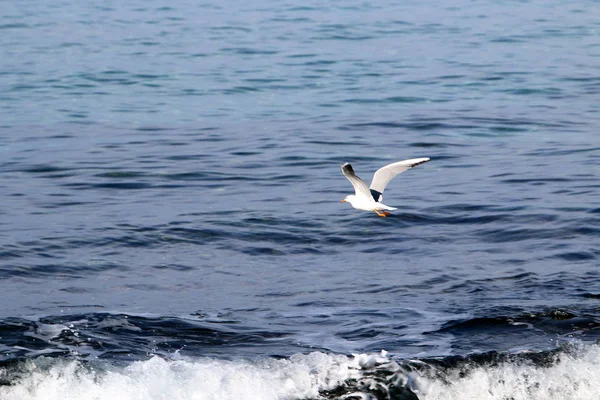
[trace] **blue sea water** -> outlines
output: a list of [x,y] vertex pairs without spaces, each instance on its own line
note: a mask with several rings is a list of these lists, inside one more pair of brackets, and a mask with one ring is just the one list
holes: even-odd
[[[0,400],[70,399],[597,399],[600,370],[600,182],[600,4],[596,1],[465,1],[434,3],[412,1],[250,2],[128,0],[124,2],[4,2],[0,19]],[[367,182],[376,169],[395,160],[430,156],[431,161],[397,176],[385,191],[385,204],[400,208],[385,219],[338,202],[353,190],[339,169],[345,161]]]

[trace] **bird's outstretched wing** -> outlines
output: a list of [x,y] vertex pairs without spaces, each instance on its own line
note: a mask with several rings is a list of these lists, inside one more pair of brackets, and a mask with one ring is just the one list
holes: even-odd
[[371,198],[370,190],[364,181],[356,175],[350,163],[344,163],[341,167],[342,172],[344,176],[348,179],[353,186],[355,190],[355,196],[360,197]]
[[374,175],[370,186],[370,190],[372,195],[376,201],[381,201],[383,192],[384,192],[385,188],[392,178],[401,173],[411,168],[426,162],[430,160],[430,158],[414,158],[389,164],[377,170]]

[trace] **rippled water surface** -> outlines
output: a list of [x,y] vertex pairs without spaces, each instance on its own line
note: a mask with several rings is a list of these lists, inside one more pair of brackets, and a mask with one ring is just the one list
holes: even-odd
[[[463,1],[440,6],[418,2],[243,2],[141,1],[82,3],[67,1],[4,5],[0,18],[0,398],[5,399],[231,399],[391,398],[396,399],[507,399],[593,398],[598,393],[600,269],[600,140],[600,5],[594,1],[557,2]],[[385,219],[338,202],[354,190],[338,168],[347,161],[366,182],[384,164],[418,156],[432,160],[396,177],[385,191],[385,203],[399,209]]]

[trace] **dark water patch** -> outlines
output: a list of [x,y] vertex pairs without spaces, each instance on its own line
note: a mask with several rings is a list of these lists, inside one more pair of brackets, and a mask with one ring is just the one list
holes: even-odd
[[457,278],[455,276],[447,275],[443,274],[434,278],[427,279],[417,284],[413,285],[406,286],[411,289],[415,289],[432,288],[437,286],[444,285],[450,282],[454,282]]
[[251,33],[254,29],[240,26],[233,26],[229,25],[227,26],[219,26],[211,27],[208,29],[215,31],[236,31],[246,33]]
[[303,12],[310,11],[322,11],[326,9],[327,8],[322,7],[304,6],[286,6],[286,8],[282,10],[288,12]]
[[600,299],[600,293],[585,293],[580,295],[581,297],[591,299]]
[[[582,314],[578,315],[568,311],[558,309],[531,313],[520,311],[514,308],[511,316],[501,315],[493,315],[450,321],[444,324],[436,331],[428,332],[427,335],[437,336],[448,334],[452,335],[452,346],[457,352],[462,353],[471,349],[483,349],[491,347],[500,350],[509,351],[520,348],[554,348],[554,341],[558,338],[570,340],[574,338],[591,342],[600,339],[600,322],[593,316]],[[509,342],[502,338],[510,338]]]
[[503,77],[505,76],[498,75],[495,75],[491,76],[486,76],[482,78],[479,78],[483,81],[501,81],[507,78]]
[[[464,355],[430,358],[423,359],[421,363],[408,362],[406,368],[414,371],[425,370],[428,374],[433,374],[442,379],[449,384],[453,383],[452,377],[460,377],[464,378],[468,377],[471,373],[480,368],[486,368],[497,367],[503,364],[518,366],[532,367],[536,366],[546,368],[553,366],[557,360],[557,356],[561,351],[570,352],[577,349],[574,346],[565,345],[559,349],[546,351],[513,353],[501,352],[494,351]],[[455,372],[447,375],[450,370],[456,370]]]
[[474,129],[479,127],[475,125],[450,124],[441,122],[430,122],[425,121],[421,122],[408,122],[404,123],[398,122],[378,122],[356,123],[342,126],[340,129],[345,130],[353,130],[373,127],[382,128],[390,128],[394,129],[399,128],[420,131],[438,130],[457,129]]
[[503,92],[515,95],[534,95],[539,94],[556,96],[562,93],[562,91],[556,88],[515,88],[503,90]]
[[181,172],[179,173],[173,173],[161,174],[154,177],[166,180],[179,181],[209,181],[222,180],[214,176],[208,175],[204,173],[196,172]]
[[587,335],[600,336],[600,322],[594,317],[586,315],[578,315],[565,310],[555,309],[542,312],[529,313],[523,312],[519,313],[514,316],[481,317],[451,321],[443,325],[437,332],[446,333],[451,333],[455,336],[468,336],[474,339],[474,335],[482,335],[480,339],[484,339],[488,333],[498,337],[503,332],[510,336],[512,331],[520,331],[534,329],[540,330],[547,335],[578,335],[585,334],[588,339],[592,339]]
[[267,84],[272,83],[279,83],[288,81],[286,79],[276,78],[247,78],[242,80],[246,82],[257,83],[263,83]]
[[345,340],[355,341],[365,339],[372,339],[376,338],[381,335],[383,335],[381,331],[375,328],[371,327],[361,327],[349,330],[338,333],[338,336]]
[[[436,142],[413,142],[408,144],[408,146],[412,147],[423,148],[437,148],[460,147],[464,147],[468,146],[467,144],[451,143],[438,141]],[[435,160],[439,160],[438,156]]]
[[[306,255],[328,253],[342,251],[348,245],[363,237],[365,233],[351,231],[343,233],[333,233],[324,234],[322,223],[299,219],[278,219],[274,220],[264,219],[246,219],[243,223],[235,222],[220,222],[218,226],[207,228],[191,228],[179,226],[168,228],[157,228],[150,236],[142,235],[139,239],[150,245],[156,245],[156,240],[160,240],[171,244],[179,242],[192,243],[200,245],[217,244],[248,255],[272,255],[277,256],[289,254],[302,254]],[[393,254],[395,246],[389,247],[385,246],[398,243],[399,239],[388,236],[385,231],[376,236],[383,247],[374,250],[367,248],[362,251],[374,251]],[[123,238],[118,238],[116,242],[122,242]],[[385,225],[383,221],[373,222]],[[349,219],[350,224],[355,219]]]
[[509,36],[502,36],[504,37],[499,37],[488,40],[492,43],[522,43],[524,42],[528,39],[523,37]]
[[31,84],[15,84],[10,87],[9,92],[11,91],[18,92],[25,91],[23,92],[32,91],[37,89],[41,89],[41,86],[39,86]]
[[381,103],[416,103],[429,101],[425,98],[405,96],[392,96],[394,97],[382,98],[354,98],[343,100],[343,102],[348,103],[366,104]]
[[152,284],[132,283],[127,283],[123,285],[123,288],[128,289],[132,289],[142,291],[157,292],[163,290],[164,288],[157,284]]
[[512,275],[498,277],[492,278],[484,278],[480,280],[483,282],[510,281],[515,281],[515,283],[521,284],[526,283],[532,285],[536,283],[539,278],[537,274],[529,272],[521,272],[516,274]]
[[319,167],[319,166],[323,167],[331,165],[329,160],[323,160],[309,157],[305,156],[283,156],[278,159],[278,163],[285,166],[292,167]]
[[0,24],[0,29],[4,29],[8,30],[13,29],[21,29],[28,28],[31,26],[30,25],[23,23],[9,23],[7,24]]
[[[311,140],[306,142],[309,144],[321,145],[340,146],[351,146],[360,145],[364,144],[364,141],[360,140],[355,141],[349,140],[350,141],[328,140]],[[354,157],[352,158],[356,159],[360,158]]]
[[383,286],[377,285],[370,285],[366,284],[368,285],[364,285],[362,289],[357,291],[357,293],[372,294],[376,294],[387,293],[391,294],[400,293],[410,293],[410,288],[404,285]]
[[393,97],[388,97],[384,99],[384,102],[389,103],[412,103],[433,102],[443,102],[440,100],[432,100],[425,98],[421,97],[401,96],[391,96]]
[[250,156],[261,155],[262,153],[263,152],[253,151],[233,151],[235,152],[230,152],[231,155],[236,156]]
[[146,317],[122,314],[94,313],[86,314],[72,314],[42,317],[38,319],[28,319],[8,318],[0,321],[0,344],[14,350],[0,354],[0,362],[32,357],[39,355],[77,355],[81,357],[92,356],[103,359],[120,359],[129,361],[133,359],[146,359],[156,354],[169,356],[177,351],[184,355],[217,355],[232,348],[237,348],[240,354],[267,351],[279,341],[287,341],[288,333],[262,330],[232,322],[209,322],[213,319],[200,316],[184,319],[172,317]]
[[[454,284],[443,289],[444,293],[479,293],[489,291],[501,291],[508,287],[512,290],[517,290],[527,291],[527,289],[534,288],[541,284],[542,278],[536,274],[527,272],[519,273],[490,278],[470,279],[461,280]],[[509,260],[508,264],[512,267],[523,263],[518,260]]]
[[171,130],[169,128],[153,126],[143,126],[135,129],[136,131],[145,132],[160,132],[167,131]]
[[[87,278],[91,274],[103,273],[111,270],[118,269],[124,271],[128,269],[124,266],[109,262],[99,262],[75,263],[68,263],[62,262],[58,263],[39,263],[32,265],[21,264],[9,265],[0,268],[0,274],[6,278],[13,278],[17,277],[34,279],[49,278],[63,280],[83,278]],[[49,254],[48,258],[59,258]],[[45,256],[42,252],[41,256]]]
[[[327,227],[327,222],[322,220],[314,219],[297,219],[293,221],[293,227],[303,232],[307,229],[322,229]],[[274,226],[281,225],[281,220],[277,218],[268,218],[248,217],[243,219],[242,220],[242,226],[257,224],[261,225],[270,226]]]
[[482,204],[477,204],[459,203],[457,204],[449,204],[439,207],[431,207],[425,210],[429,212],[433,211],[437,213],[452,214],[456,212],[481,212],[486,211],[490,212],[495,210],[497,206]]
[[126,178],[138,178],[147,176],[147,173],[139,171],[109,171],[111,172],[106,172],[93,175],[96,177],[103,178],[125,179]]
[[581,251],[578,252],[567,252],[554,255],[553,257],[559,259],[571,262],[579,262],[588,261],[596,259],[596,255],[591,252]]
[[184,272],[191,271],[195,269],[195,267],[189,265],[175,264],[161,264],[157,265],[153,265],[149,267],[159,270],[170,270]]
[[311,58],[316,57],[319,55],[315,53],[297,53],[295,54],[291,54],[285,55],[285,58],[294,58],[292,59],[299,58]]
[[[177,182],[190,181],[209,186],[208,182],[214,183],[218,182],[222,183],[231,182],[248,182],[246,181],[262,182],[266,185],[272,183],[276,185],[281,185],[289,181],[295,181],[303,177],[296,175],[287,175],[276,177],[273,182],[270,177],[235,175],[220,173],[190,172],[172,173],[153,173],[137,171],[113,171],[94,174],[93,177],[100,179],[96,181],[80,182],[68,182],[60,184],[62,187],[71,189],[128,190],[145,190],[176,189],[184,186],[175,184],[162,184],[161,181],[170,181]],[[75,174],[62,174],[58,175],[46,176],[54,178],[70,176]]]
[[308,177],[305,175],[300,175],[290,174],[288,175],[276,175],[262,183],[262,186],[272,187],[279,186],[286,186],[285,183],[296,183],[308,180]]
[[230,238],[236,234],[226,231],[228,230],[215,229],[181,228],[172,228],[162,232],[161,233],[163,240],[171,242],[175,240],[193,243],[201,244]]
[[94,189],[135,190],[139,190],[152,188],[154,186],[152,184],[140,182],[122,182],[100,183],[68,183],[61,185],[66,188],[79,189]]
[[47,174],[64,173],[68,173],[72,172],[72,168],[67,168],[54,165],[44,164],[35,165],[23,168],[22,166],[19,171],[35,174]]
[[528,329],[527,325],[515,324],[514,320],[504,317],[484,317],[480,318],[475,318],[463,321],[455,321],[447,323],[440,329],[436,332],[445,333],[450,333],[456,336],[467,335],[474,340],[474,335],[479,335],[493,332],[494,335],[513,335],[513,331],[518,331]]
[[79,207],[93,204],[92,202],[72,201],[57,201],[59,202],[54,202],[50,204],[46,204],[38,206],[41,208],[48,209],[54,209],[66,207]]
[[[71,286],[60,289],[60,291],[68,293],[80,294],[89,293],[93,290],[86,288],[74,286]],[[103,307],[101,306],[97,306],[101,308]]]
[[[431,213],[421,214],[398,214],[396,213],[389,217],[404,219],[403,220],[415,223],[423,223],[437,225],[471,225],[475,226],[482,225],[513,221],[516,217],[512,214],[500,213],[492,213],[485,215],[473,215],[467,214],[459,215],[453,214],[452,216],[446,217],[436,214]],[[436,208],[434,210],[443,214],[448,214],[448,210]]]
[[99,73],[106,75],[119,75],[128,74],[128,72],[124,70],[105,70]]
[[231,95],[235,94],[248,93],[257,92],[262,90],[261,88],[249,86],[236,86],[236,87],[225,89],[220,90],[221,93]]
[[565,149],[563,148],[541,148],[531,152],[525,154],[531,156],[553,157],[558,156],[564,156],[568,155],[581,153],[596,152],[600,150],[600,147],[592,146],[594,147],[578,148]]
[[545,239],[567,236],[565,232],[558,228],[508,228],[502,228],[498,229],[487,229],[478,231],[477,235],[482,241],[494,243],[504,243],[526,241],[541,241]]
[[206,95],[206,92],[204,90],[190,89],[182,89],[182,93],[187,96],[202,96]]
[[517,184],[523,184],[542,185],[547,183],[560,182],[569,182],[572,180],[569,178],[564,178],[551,177],[547,178],[527,178],[513,179],[501,180],[500,183]]
[[511,119],[507,118],[470,117],[469,117],[467,119],[477,124],[477,126],[497,125],[504,126],[522,126],[535,127],[558,128],[570,128],[573,124],[577,124],[581,122],[561,121],[556,121],[550,122],[542,119],[538,120],[518,118]]
[[558,79],[558,80],[570,82],[595,82],[600,83],[600,76],[579,77],[573,76],[563,76]]
[[231,53],[242,55],[273,55],[279,52],[275,50],[267,50],[254,48],[242,47],[231,48],[222,48],[221,50],[222,52]]
[[294,23],[304,23],[313,22],[314,20],[310,18],[306,17],[296,17],[298,18],[290,17],[275,17],[268,20],[275,22]]
[[284,251],[271,247],[262,247],[264,246],[256,247],[249,246],[247,247],[243,247],[241,250],[242,253],[253,256],[260,256],[264,255],[269,256],[282,256],[288,254],[288,252]]
[[29,252],[20,250],[15,248],[16,249],[10,249],[11,245],[7,245],[1,250],[0,251],[0,259],[4,259],[9,260],[7,259],[21,258],[29,256]]
[[489,127],[488,129],[493,132],[506,133],[519,132],[523,132],[527,130],[527,129],[516,127],[497,126],[495,127]]
[[[333,32],[316,35],[311,38],[313,40],[334,41],[338,40],[345,41],[364,41],[376,38],[374,37],[376,36],[349,32]],[[330,30],[326,29],[322,32],[327,32]]]
[[103,71],[96,73],[82,73],[71,75],[66,76],[60,80],[65,84],[74,80],[82,79],[98,83],[100,84],[113,83],[121,85],[132,85],[137,83],[137,81],[131,78],[129,73],[122,71]]

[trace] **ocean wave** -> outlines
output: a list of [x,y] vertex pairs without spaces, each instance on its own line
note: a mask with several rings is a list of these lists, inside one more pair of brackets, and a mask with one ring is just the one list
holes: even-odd
[[385,352],[377,354],[357,354],[349,356],[318,352],[294,355],[288,358],[223,359],[207,358],[183,358],[176,353],[169,359],[156,356],[144,361],[137,361],[123,365],[73,359],[40,357],[0,367],[0,397],[5,400],[106,399],[138,400],[171,399],[246,399],[267,400],[300,399],[393,399],[402,400],[463,399],[467,398],[480,399],[595,399],[600,388],[600,383],[596,378],[600,372],[600,348],[596,345],[569,345],[557,350],[545,352],[525,352],[517,354],[501,354],[493,352],[462,357],[398,361]]

